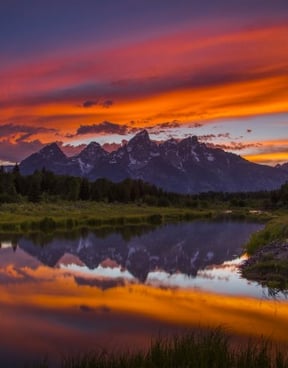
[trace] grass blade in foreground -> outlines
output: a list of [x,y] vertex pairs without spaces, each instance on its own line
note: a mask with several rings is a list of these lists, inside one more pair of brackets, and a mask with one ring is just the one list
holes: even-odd
[[[288,355],[281,350],[272,342],[262,339],[235,346],[224,331],[220,329],[216,329],[208,332],[193,332],[182,335],[175,335],[174,337],[160,338],[152,342],[150,348],[145,352],[132,353],[132,352],[121,353],[93,352],[76,356],[67,356],[63,358],[60,364],[61,368],[156,368],[195,368],[284,368],[288,367]],[[40,363],[38,366],[34,364],[33,368],[52,368],[53,366],[46,363]]]

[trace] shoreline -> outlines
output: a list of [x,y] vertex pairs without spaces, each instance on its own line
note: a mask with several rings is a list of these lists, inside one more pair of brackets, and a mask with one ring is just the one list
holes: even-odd
[[244,263],[239,266],[242,276],[249,280],[258,282],[267,287],[283,291],[288,289],[288,238],[283,240],[276,240],[264,245],[256,250],[254,254],[250,255],[248,259],[243,262]]

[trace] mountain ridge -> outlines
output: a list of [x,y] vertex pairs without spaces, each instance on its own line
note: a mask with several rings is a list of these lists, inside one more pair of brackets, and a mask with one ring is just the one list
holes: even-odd
[[158,144],[151,140],[147,131],[142,130],[115,151],[108,153],[96,142],[92,142],[88,145],[78,154],[72,157],[67,157],[55,142],[50,144],[23,160],[19,165],[21,173],[25,175],[32,174],[36,169],[40,170],[44,167],[58,174],[84,177],[92,181],[103,177],[116,182],[129,178],[142,180],[158,186],[168,191],[188,194],[211,191],[235,192],[269,190],[277,189],[288,180],[288,171],[278,167],[272,167],[251,162],[238,155],[227,152],[219,148],[212,148],[199,141],[196,136],[191,136],[178,141],[174,139],[170,139]]

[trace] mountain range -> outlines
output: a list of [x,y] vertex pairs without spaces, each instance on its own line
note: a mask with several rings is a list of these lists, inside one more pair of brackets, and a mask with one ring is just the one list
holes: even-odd
[[137,134],[128,142],[115,151],[108,153],[97,142],[92,142],[77,155],[69,158],[64,154],[56,143],[50,144],[23,160],[19,165],[21,174],[30,175],[36,170],[46,169],[58,174],[84,177],[92,181],[101,178],[106,178],[117,183],[126,178],[139,179],[157,186],[167,191],[190,194],[211,191],[235,192],[267,190],[277,189],[288,180],[288,171],[286,166],[271,167],[250,162],[241,157],[218,148],[212,148],[203,143],[199,142],[196,136],[191,136],[180,141],[170,139],[159,144],[151,141],[147,131],[143,130]]

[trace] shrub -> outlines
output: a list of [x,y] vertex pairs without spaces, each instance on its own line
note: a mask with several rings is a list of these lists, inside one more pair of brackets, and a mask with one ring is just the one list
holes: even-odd
[[52,230],[56,228],[56,222],[50,217],[46,217],[39,221],[39,229],[43,231],[47,231]]

